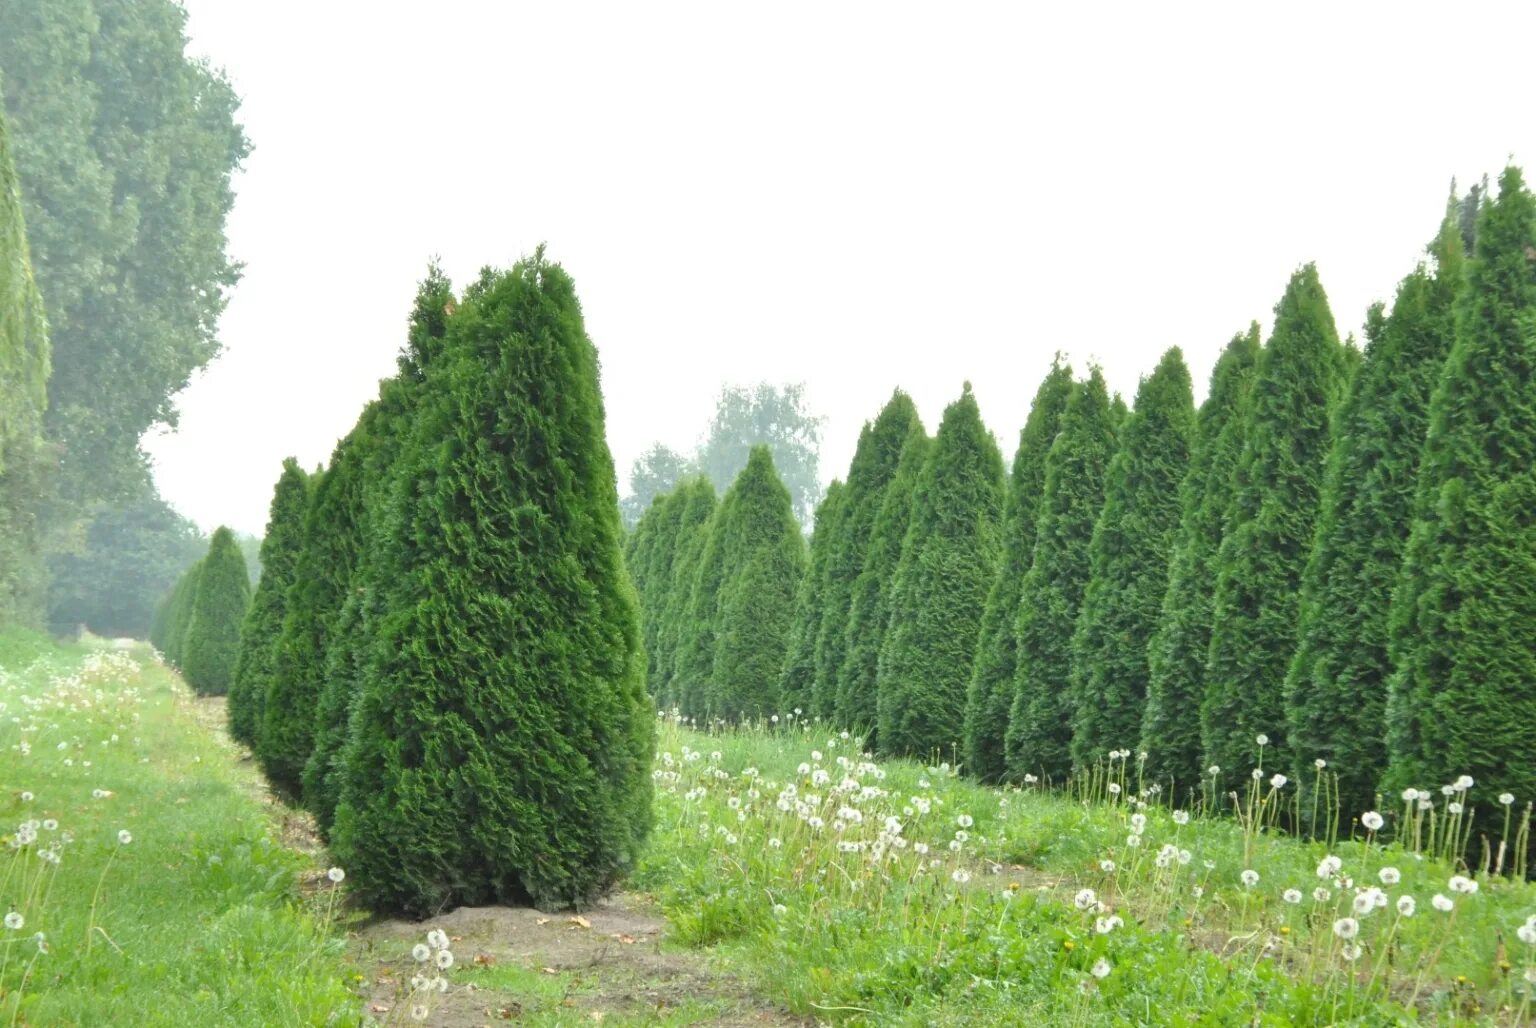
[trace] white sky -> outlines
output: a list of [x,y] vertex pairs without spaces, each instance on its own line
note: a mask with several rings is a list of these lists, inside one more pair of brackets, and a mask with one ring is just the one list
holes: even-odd
[[540,243],[574,275],[603,368],[609,439],[624,492],[630,462],[655,439],[688,450],[705,427],[722,381],[807,381],[810,403],[827,416],[821,477],[844,475],[860,429],[899,384],[915,397],[930,430],[968,377],[1008,460],[1033,391],[1059,348],[1081,369],[1095,358],[1127,400],[1167,346],[1183,346],[1201,397],[1216,352],[1254,317],[1266,324],[1293,268],[1315,259],[1342,332],[1357,331],[1369,302],[1389,298],[1435,231],[1452,175],[1464,186],[1536,151],[1531,52],[1536,6],[1387,3],[1145,4],[559,3],[187,0],[193,50],[227,69],[244,101],[242,119],[254,144],[229,227],[232,254],[248,266],[221,325],[225,353],[180,396],[180,432],[148,438],[163,495],[198,523],[260,533],[283,456],[321,463],[393,366],[417,280],[434,253],[460,286],[484,264],[508,265]]

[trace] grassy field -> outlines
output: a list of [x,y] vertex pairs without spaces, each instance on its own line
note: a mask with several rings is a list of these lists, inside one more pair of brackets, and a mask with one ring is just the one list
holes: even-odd
[[8,915],[0,939],[0,1024],[213,1026],[356,1024],[360,1001],[348,989],[344,944],[325,925],[330,896],[299,897],[299,881],[316,870],[274,839],[269,818],[249,788],[251,771],[238,769],[229,745],[199,725],[186,688],[142,651],[61,649],[34,635],[0,634],[0,754],[0,906]]
[[[755,975],[766,995],[807,1017],[881,1024],[1096,1025],[1527,1024],[1534,985],[1536,890],[1522,881],[1465,872],[1433,855],[1380,846],[1363,826],[1331,845],[1286,839],[1272,825],[1291,806],[1294,784],[1267,777],[1253,789],[1242,819],[1190,817],[1155,801],[1137,809],[1134,757],[1097,778],[1092,797],[981,788],[940,767],[866,760],[853,741],[818,728],[701,735],[667,722],[662,728],[657,770],[659,826],[635,885],[655,892],[682,942],[710,946]],[[1460,829],[1455,817],[1437,820],[1439,837]],[[1420,842],[1429,850],[1427,813]]]

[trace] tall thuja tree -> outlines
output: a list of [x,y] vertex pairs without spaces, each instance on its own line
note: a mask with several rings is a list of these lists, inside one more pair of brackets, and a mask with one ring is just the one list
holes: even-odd
[[670,568],[658,571],[665,588],[657,631],[655,662],[657,681],[656,699],[661,709],[669,709],[680,702],[677,687],[678,656],[683,641],[687,636],[687,619],[691,607],[692,587],[703,552],[708,540],[717,500],[713,485],[706,477],[700,476],[682,482],[677,491],[684,499],[675,547]]
[[1517,168],[1509,167],[1500,176],[1498,194],[1478,220],[1475,248],[1457,307],[1454,344],[1430,402],[1429,421],[1416,491],[1414,521],[1390,614],[1391,677],[1387,713],[1390,788],[1439,785],[1467,773],[1484,796],[1506,791],[1525,802],[1536,796],[1536,765],[1529,756],[1536,746],[1536,641],[1529,632],[1536,609],[1531,468],[1536,462],[1536,265],[1536,203]]
[[1000,781],[1006,773],[1005,737],[1015,689],[1017,665],[1017,638],[1015,630],[1022,584],[1032,562],[1048,452],[1056,436],[1073,388],[1071,368],[1059,356],[1038,388],[1014,457],[1003,521],[1003,554],[997,575],[988,594],[967,701],[964,760],[968,773],[986,782]]
[[182,671],[189,685],[201,695],[222,695],[228,691],[239,649],[241,628],[250,604],[250,586],[246,562],[232,532],[222,525],[212,536],[208,553],[200,564],[182,648]]
[[835,479],[816,508],[807,569],[801,580],[785,661],[779,684],[779,704],[786,713],[797,708],[830,717],[831,709],[818,709],[815,693],[816,665],[816,645],[826,613],[826,583],[829,552],[836,525],[843,519],[845,508],[845,486]]
[[1017,651],[1014,690],[1004,742],[1009,776],[1020,779],[1027,774],[1062,778],[1070,768],[1071,709],[1069,691],[1072,638],[1090,573],[1089,551],[1094,527],[1104,503],[1105,475],[1115,449],[1115,428],[1118,418],[1099,368],[1093,368],[1087,381],[1076,385],[1061,418],[1060,430],[1047,455],[1044,486],[1031,565],[1023,580],[1015,626]]
[[983,423],[968,382],[960,398],[947,407],[916,489],[910,523],[897,572],[889,626],[880,655],[876,690],[879,746],[886,753],[926,756],[936,751],[950,755],[962,742],[966,699],[985,602],[1000,558],[1004,471],[996,441]]
[[848,656],[847,632],[854,589],[867,560],[875,522],[887,490],[896,473],[904,443],[919,421],[916,407],[910,397],[898,389],[873,422],[864,427],[849,469],[843,515],[832,527],[828,547],[825,587],[822,602],[824,612],[815,642],[815,703],[812,709],[827,718],[836,719],[839,684]]
[[1278,306],[1272,335],[1260,358],[1254,383],[1244,450],[1237,469],[1237,486],[1218,556],[1206,689],[1200,716],[1205,761],[1224,770],[1217,784],[1230,783],[1254,765],[1260,734],[1269,737],[1263,758],[1268,768],[1292,769],[1283,704],[1283,682],[1298,641],[1300,581],[1318,521],[1321,489],[1329,449],[1331,416],[1347,387],[1348,364],[1314,265],[1309,264],[1295,272]]
[[36,623],[40,618],[45,576],[36,513],[44,492],[45,480],[41,435],[48,394],[50,351],[42,304],[35,283],[23,217],[20,191],[12,161],[5,119],[0,109],[0,624],[19,621]]
[[805,569],[805,544],[794,516],[791,495],[777,475],[768,447],[753,447],[746,466],[731,487],[721,508],[730,514],[720,522],[712,543],[724,549],[724,572],[718,596],[718,618],[713,630],[715,649],[709,691],[709,713],[734,721],[767,717],[778,711],[780,674],[785,663],[795,612],[795,601]]
[[932,443],[920,421],[914,418],[903,441],[895,472],[884,493],[873,526],[864,566],[854,584],[846,633],[847,657],[839,675],[835,722],[865,732],[866,748],[875,747],[878,722],[877,686],[879,658],[890,621],[890,603],[902,550],[911,520],[913,500]]
[[1388,620],[1391,594],[1411,526],[1418,467],[1427,426],[1430,397],[1444,367],[1454,336],[1454,302],[1466,272],[1456,220],[1449,215],[1431,249],[1433,266],[1421,265],[1400,284],[1389,318],[1378,305],[1369,313],[1366,357],[1338,420],[1324,486],[1319,528],[1303,581],[1299,646],[1288,671],[1285,699],[1291,746],[1302,768],[1315,757],[1326,760],[1338,783],[1339,803],[1349,815],[1370,809],[1386,762],[1384,722],[1389,677]]
[[431,367],[408,447],[422,454],[423,476],[399,483],[399,532],[414,540],[392,608],[379,622],[380,638],[355,708],[332,835],[334,850],[371,906],[420,914],[459,904],[522,902],[559,905],[589,902],[632,864],[650,825],[654,719],[646,692],[639,612],[623,563],[614,469],[605,438],[596,351],[586,334],[572,280],[539,252],[506,274],[485,273],[450,317],[444,350]]
[[256,744],[267,695],[275,675],[277,650],[286,611],[289,590],[293,583],[304,538],[304,522],[308,504],[308,476],[294,458],[286,459],[274,490],[261,551],[264,574],[259,580],[241,632],[241,643],[228,696],[227,711],[231,736],[251,747]]
[[177,667],[182,666],[186,634],[190,621],[203,561],[199,559],[185,573],[171,592],[165,615],[163,643],[156,643],[168,662]]
[[1169,551],[1180,522],[1180,486],[1187,473],[1196,420],[1190,375],[1179,348],[1172,348],[1139,386],[1133,411],[1118,433],[1119,447],[1106,472],[1105,503],[1094,530],[1089,550],[1090,574],[1072,644],[1072,720],[1071,757],[1074,767],[1087,767],[1111,749],[1133,748],[1139,740],[1148,674],[1147,645],[1156,628],[1169,574]]
[[1253,324],[1247,333],[1234,336],[1220,356],[1212,373],[1207,399],[1200,407],[1190,465],[1180,489],[1181,521],[1172,549],[1167,588],[1161,602],[1156,629],[1147,647],[1147,691],[1140,729],[1140,751],[1149,754],[1143,772],[1150,778],[1188,788],[1201,780],[1203,771],[1199,711],[1205,688],[1205,669],[1209,648],[1212,597],[1216,575],[1214,566],[1234,488],[1234,470],[1244,446],[1247,405],[1261,349],[1258,324]]
[[643,637],[648,660],[647,685],[653,697],[661,685],[657,647],[661,614],[665,604],[671,564],[677,544],[683,510],[688,499],[680,489],[657,497],[643,516],[632,537],[634,545],[627,561],[640,604]]

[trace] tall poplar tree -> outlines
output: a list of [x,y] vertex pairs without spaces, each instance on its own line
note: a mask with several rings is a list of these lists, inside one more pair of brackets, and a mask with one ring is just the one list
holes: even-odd
[[1216,573],[1214,565],[1235,486],[1235,471],[1245,440],[1247,407],[1261,349],[1259,327],[1255,322],[1247,333],[1234,336],[1220,356],[1212,372],[1208,396],[1197,414],[1197,439],[1180,493],[1181,523],[1173,547],[1167,588],[1161,604],[1157,627],[1147,647],[1148,685],[1140,732],[1140,750],[1149,754],[1143,774],[1182,789],[1192,788],[1203,776],[1199,713],[1204,694]]
[[1411,526],[1418,467],[1428,422],[1429,398],[1442,373],[1454,336],[1454,301],[1466,274],[1454,198],[1438,238],[1430,247],[1433,265],[1421,265],[1401,283],[1389,317],[1378,304],[1369,312],[1366,357],[1339,417],[1325,481],[1318,532],[1303,582],[1299,646],[1288,672],[1285,699],[1291,743],[1299,765],[1322,758],[1336,777],[1340,804],[1347,816],[1373,808],[1375,791],[1387,764],[1384,722],[1389,671],[1388,622],[1391,595]]
[[1500,175],[1498,195],[1478,219],[1475,248],[1457,310],[1455,342],[1430,402],[1429,421],[1416,492],[1414,524],[1391,610],[1390,640],[1393,668],[1387,711],[1390,787],[1433,786],[1469,774],[1485,797],[1508,790],[1523,803],[1536,796],[1536,765],[1528,757],[1536,748],[1536,640],[1529,630],[1536,613],[1536,502],[1530,472],[1536,461],[1536,273],[1536,202],[1517,168],[1509,167]]
[[1073,388],[1071,368],[1059,354],[1037,390],[1014,457],[1003,520],[1003,557],[987,599],[967,701],[965,732],[965,766],[970,774],[986,782],[1000,781],[1006,773],[1005,736],[1014,695],[1017,666],[1017,638],[1015,629],[1023,580],[1032,563],[1040,507],[1044,489],[1046,457],[1056,437]]
[[1228,527],[1219,550],[1206,690],[1201,709],[1201,733],[1206,762],[1224,769],[1217,785],[1229,784],[1254,766],[1258,753],[1257,736],[1266,735],[1265,767],[1292,770],[1283,702],[1283,680],[1297,645],[1301,578],[1317,525],[1322,483],[1331,440],[1330,420],[1348,385],[1349,366],[1314,265],[1308,264],[1294,273],[1278,306],[1272,335],[1259,361],[1233,505],[1227,515]]
[[879,745],[885,753],[925,756],[938,751],[952,759],[962,740],[966,698],[985,601],[1001,551],[1001,522],[1004,485],[1003,463],[995,440],[984,424],[968,382],[960,398],[947,407],[914,495],[911,519],[897,572],[889,625],[880,654],[876,689]]
[[1119,432],[1119,448],[1106,473],[1105,503],[1094,530],[1089,550],[1090,574],[1072,644],[1072,764],[1086,768],[1110,749],[1133,748],[1139,740],[1148,674],[1147,647],[1157,623],[1168,580],[1170,551],[1180,520],[1179,488],[1187,472],[1196,422],[1190,375],[1179,348],[1172,348],[1140,385],[1133,411]]
[[1061,780],[1069,772],[1071,641],[1090,571],[1089,551],[1094,526],[1103,507],[1106,471],[1114,453],[1117,416],[1100,369],[1094,367],[1088,380],[1075,386],[1061,420],[1060,430],[1048,453],[1033,558],[1023,582],[1015,627],[1017,650],[1014,692],[1005,739],[1009,775],[1017,779],[1031,773]]

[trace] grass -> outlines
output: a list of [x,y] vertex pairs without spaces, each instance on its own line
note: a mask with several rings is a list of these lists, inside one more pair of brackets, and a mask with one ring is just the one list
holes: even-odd
[[224,743],[197,723],[186,688],[142,650],[62,648],[36,636],[9,630],[0,640],[0,767],[0,907],[21,917],[22,927],[0,931],[0,1025],[317,1025],[358,1023],[360,1002],[348,989],[344,944],[327,930],[328,896],[301,899],[297,888],[305,862],[274,839],[270,823]]
[[[1185,818],[1154,801],[1138,811],[1132,784],[1088,798],[1035,790],[1002,792],[959,779],[950,768],[867,760],[852,741],[816,727],[698,734],[669,721],[661,728],[656,833],[634,883],[656,894],[681,940],[718,949],[796,1013],[822,1020],[886,1024],[1472,1024],[1529,1023],[1536,948],[1519,939],[1520,929],[1536,911],[1536,889],[1525,882],[1484,873],[1465,877],[1474,893],[1454,892],[1450,880],[1468,869],[1381,843],[1363,829],[1330,845],[1289,839],[1260,817]],[[1381,889],[1385,905],[1357,915],[1355,898],[1371,885]],[[1289,803],[1284,785],[1265,801],[1273,807]],[[1437,893],[1453,902],[1449,913],[1431,905]],[[1412,915],[1398,912],[1402,896],[1414,897]],[[1337,871],[1318,867],[1330,855],[1339,859]]]

